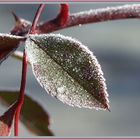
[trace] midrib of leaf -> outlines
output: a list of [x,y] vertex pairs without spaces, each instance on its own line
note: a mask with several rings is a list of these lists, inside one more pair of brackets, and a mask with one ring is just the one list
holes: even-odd
[[[86,90],[88,89],[85,89],[85,87],[79,83],[79,81],[73,77],[71,75],[68,71],[64,69],[60,63],[59,63],[53,58],[49,55],[49,52],[48,54],[46,50],[45,53],[59,66],[60,66],[63,71],[67,73],[69,77],[71,77],[83,90],[84,88],[84,91],[94,96],[94,100],[95,98],[96,100],[100,105],[100,103],[106,108],[105,104],[103,104],[99,98],[98,99],[98,95],[97,97],[93,92],[93,94],[90,92]],[[30,37],[29,37],[31,41],[33,41],[38,47],[39,45],[39,49],[40,47],[43,51],[44,50],[42,46]]]

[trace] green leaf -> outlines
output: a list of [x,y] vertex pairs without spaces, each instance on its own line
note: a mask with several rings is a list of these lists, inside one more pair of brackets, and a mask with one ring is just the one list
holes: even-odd
[[94,109],[109,110],[108,95],[106,89],[105,78],[103,77],[103,73],[99,64],[96,58],[90,50],[85,46],[78,41],[69,37],[61,36],[63,35],[49,34],[45,35],[29,35],[25,43],[25,47],[28,59],[31,64],[33,72],[36,78],[42,87],[46,90],[53,96],[57,98],[64,103],[68,104],[68,105],[80,107]]
[[6,34],[0,34],[0,63],[4,60],[16,49],[17,49],[18,46],[20,42],[21,41],[25,38],[18,36],[17,36]]
[[[29,130],[37,135],[44,136],[53,136],[53,134],[49,128],[50,122],[50,118],[47,112],[35,101],[29,97],[30,96],[25,95],[25,98],[23,106],[21,112],[21,120],[23,123]],[[12,103],[17,99],[19,92],[17,91],[0,91],[0,99],[4,104],[9,106]]]

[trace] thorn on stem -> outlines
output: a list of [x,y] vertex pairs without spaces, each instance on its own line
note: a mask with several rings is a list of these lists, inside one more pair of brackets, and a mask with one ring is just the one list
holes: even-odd
[[17,35],[22,36],[26,34],[27,34],[27,33],[29,30],[31,26],[31,22],[30,22],[19,17],[12,11],[12,14],[15,20],[15,25],[14,26],[10,32],[12,35]]
[[19,22],[20,22],[20,18],[12,11],[12,14],[14,18],[16,23]]

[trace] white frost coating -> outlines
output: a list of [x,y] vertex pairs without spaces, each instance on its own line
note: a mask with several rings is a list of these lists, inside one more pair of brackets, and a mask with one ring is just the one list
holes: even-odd
[[57,88],[57,92],[61,94],[64,94],[65,90],[65,88],[66,87],[62,86]]
[[[28,59],[30,61],[32,68],[34,74],[36,78],[42,87],[46,90],[53,96],[54,96],[63,102],[69,105],[74,106],[88,108],[92,109],[93,108],[97,109],[106,110],[102,104],[97,100],[95,99],[93,95],[87,92],[78,82],[74,81],[74,80],[67,72],[63,70],[61,66],[56,63],[43,49],[38,46],[29,38],[28,38],[25,43],[26,45],[25,47]],[[74,41],[80,45],[83,50],[86,50],[87,54],[91,55],[91,59],[93,57],[94,64],[96,62],[99,68],[99,72],[102,76],[103,74],[100,67],[100,66],[95,58],[93,56],[92,52],[91,52],[83,45],[79,42],[74,40],[71,38],[60,35],[48,34],[50,35],[40,35],[40,36],[49,37],[53,36],[63,38],[59,41],[63,41],[63,39],[68,39],[69,40]],[[80,70],[76,68],[72,69],[77,72]],[[107,99],[108,94],[105,90],[105,94],[105,95]],[[32,39],[32,36],[35,37],[35,34],[30,36]],[[104,85],[104,87],[106,91],[106,85]],[[36,37],[40,37],[38,36],[36,36]],[[106,80],[102,79],[104,80],[103,82]]]
[[107,15],[109,16],[117,14],[121,15],[121,17],[126,16],[126,14],[130,16],[133,15],[139,17],[140,15],[140,4],[132,4],[130,5],[119,6],[113,7],[109,7],[97,9],[92,9],[88,11],[84,11],[74,14],[71,15],[72,18],[71,18],[73,22],[77,22],[75,21],[79,19],[76,18],[79,18],[81,20],[85,20],[85,21],[87,20],[96,18],[96,15],[98,15],[97,18],[98,16],[98,20],[102,21],[106,20],[106,16],[105,17],[104,19],[104,15]]
[[8,34],[4,34],[0,33],[0,38],[5,38],[6,37],[10,39],[23,39],[23,37],[14,35]]

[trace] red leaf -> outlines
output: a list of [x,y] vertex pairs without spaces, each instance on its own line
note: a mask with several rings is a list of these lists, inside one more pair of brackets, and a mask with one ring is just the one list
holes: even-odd
[[[42,136],[52,136],[54,135],[52,131],[51,131],[49,127],[50,127],[50,116],[39,103],[31,98],[30,96],[26,95],[25,94],[24,100],[25,98],[24,103],[22,107],[20,121],[21,119],[21,121],[29,131],[37,135]],[[6,106],[14,102],[17,98],[19,94],[19,92],[18,91],[8,90],[10,91],[4,90],[0,90],[0,103],[2,103]]]
[[17,48],[19,43],[20,43],[20,41],[24,39],[23,37],[10,35],[8,34],[0,34],[0,63],[10,55],[11,53],[12,52]]
[[16,102],[12,105],[11,106],[1,117],[0,115],[0,136],[9,136],[10,134],[11,128],[13,121],[14,116],[15,114],[17,102]]

